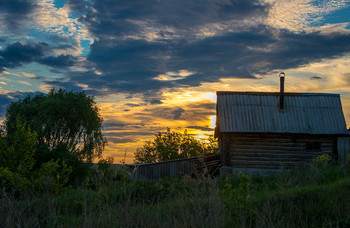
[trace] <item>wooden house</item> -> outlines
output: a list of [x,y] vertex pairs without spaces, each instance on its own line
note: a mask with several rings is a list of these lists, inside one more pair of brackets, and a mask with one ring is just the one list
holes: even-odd
[[233,172],[242,171],[246,173],[259,174],[279,172],[312,162],[318,155],[327,154],[343,160],[350,148],[349,134],[347,130],[339,94],[313,93],[284,93],[284,77],[281,77],[281,92],[217,92],[217,122],[215,134],[219,141],[219,151],[222,163],[226,168],[230,167],[229,171],[222,172]]

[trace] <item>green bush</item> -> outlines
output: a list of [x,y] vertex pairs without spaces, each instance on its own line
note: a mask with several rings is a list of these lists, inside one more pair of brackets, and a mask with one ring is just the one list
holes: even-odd
[[36,178],[34,180],[34,184],[35,186],[39,191],[56,192],[62,191],[64,187],[66,187],[69,180],[70,175],[72,172],[72,168],[67,166],[65,162],[63,161],[61,162],[59,158],[58,160],[54,161],[50,161],[42,164],[42,166],[35,173]]
[[31,184],[26,178],[22,177],[18,174],[14,173],[7,168],[0,167],[0,189],[4,190],[6,192],[12,192],[10,193],[17,192],[24,192],[30,188]]

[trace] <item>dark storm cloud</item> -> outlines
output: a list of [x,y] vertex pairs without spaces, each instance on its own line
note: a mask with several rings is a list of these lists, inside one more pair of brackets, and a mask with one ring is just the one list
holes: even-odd
[[61,70],[73,66],[76,62],[76,57],[69,55],[49,56],[47,55],[52,53],[52,48],[48,44],[44,42],[26,43],[17,42],[12,44],[7,45],[7,47],[0,51],[0,73],[6,68],[16,68],[34,62],[40,63],[54,68],[58,68]]
[[76,62],[76,58],[71,55],[60,55],[58,56],[51,56],[39,59],[38,62],[39,63],[50,66],[50,67],[59,68],[65,68],[73,66]]
[[183,114],[185,110],[181,108],[179,108],[173,111],[173,113],[174,116],[173,117],[174,120],[182,120],[183,118],[182,119],[182,114]]
[[[295,68],[307,64],[324,59],[335,58],[350,52],[350,34],[341,33],[323,34],[318,32],[306,33],[294,33],[283,30],[274,29],[257,23],[247,24],[243,21],[263,20],[268,13],[269,6],[256,1],[204,0],[199,2],[194,0],[170,1],[139,0],[135,1],[98,0],[86,5],[85,1],[71,0],[68,4],[74,9],[78,8],[84,4],[88,10],[80,19],[92,35],[96,38],[87,57],[87,67],[92,66],[90,71],[84,72],[72,72],[67,75],[67,82],[74,85],[81,83],[88,84],[90,91],[96,95],[106,93],[117,93],[144,94],[144,98],[149,103],[161,103],[160,97],[146,95],[145,92],[158,91],[163,88],[189,87],[198,86],[204,82],[215,82],[223,78],[255,78],[257,74],[264,74],[279,69]],[[181,78],[175,75],[173,80],[166,81],[154,80],[157,76],[171,72],[178,72],[183,69],[194,73],[189,76]],[[195,33],[201,28],[211,28],[215,29],[215,25],[228,26],[228,29],[221,30],[210,37],[204,36],[197,37]],[[157,37],[149,40],[144,34],[148,32],[154,33]],[[239,29],[231,28],[232,24],[243,25]],[[62,82],[51,82],[56,85]],[[95,69],[103,74],[97,74]]]
[[[234,32],[193,42],[169,42],[167,46],[155,42],[137,41],[126,41],[119,45],[108,48],[98,41],[93,45],[88,60],[95,64],[96,68],[104,74],[97,76],[94,72],[82,73],[76,73],[69,75],[72,83],[87,83],[90,88],[98,90],[104,88],[111,92],[141,93],[146,91],[183,86],[197,86],[204,82],[214,82],[222,78],[234,77],[239,78],[254,78],[256,74],[263,74],[278,69],[286,69],[300,66],[327,58],[333,58],[338,57],[350,51],[350,35],[340,33],[332,34],[331,36],[318,33],[304,34],[295,34],[284,31],[271,30],[262,26],[247,32]],[[182,69],[194,72],[194,74],[176,81],[159,81],[152,78],[170,71],[176,72]]]
[[345,54],[350,52],[350,33],[341,33],[323,34],[319,32],[296,34],[286,31],[278,33],[279,37],[273,44],[275,48],[272,51],[265,53],[259,57],[263,60],[263,57],[273,63],[267,70],[271,70],[275,69],[279,66],[286,69],[304,65],[312,62],[319,61],[325,58],[334,58],[343,56]]
[[30,19],[30,14],[34,11],[37,6],[36,1],[34,0],[1,0],[0,3],[0,17],[3,21],[8,29],[13,32],[17,32],[22,28],[24,27],[23,24],[26,20]]
[[161,44],[148,42],[143,40],[131,40],[129,41],[117,42],[111,46],[107,45],[104,41],[95,41],[91,46],[91,51],[88,56],[88,60],[95,63],[99,70],[106,73],[105,77],[114,77],[115,81],[122,81],[130,79],[130,75],[135,80],[150,79],[159,73],[163,72],[165,69],[157,69],[158,65],[166,64],[165,57],[167,48]]
[[[91,33],[100,38],[112,37],[130,34],[134,34],[143,29],[143,24],[134,23],[133,21],[150,22],[155,26],[170,26],[176,29],[191,31],[194,28],[210,23],[220,23],[236,19],[260,17],[266,15],[268,7],[267,5],[262,5],[258,0],[227,0],[204,0],[200,1],[194,0],[169,1],[163,0],[158,1],[152,0],[119,1],[111,0],[99,0],[93,2],[89,13],[88,13],[80,19],[89,29]],[[73,8],[80,6],[82,1],[73,1]]]
[[[104,76],[99,77],[90,72],[81,74],[75,73],[69,75],[73,83],[85,82],[92,88],[99,88],[104,87],[115,92],[124,92],[141,93],[147,90],[156,90],[166,87],[188,86],[197,85],[206,80],[200,80],[205,74],[197,67],[191,64],[192,68],[199,72],[188,80],[173,82],[153,80],[155,77],[168,71],[176,71],[189,68],[181,63],[187,60],[183,60],[173,63],[171,58],[184,55],[193,44],[192,30],[200,28],[208,24],[219,23],[225,23],[230,20],[240,20],[244,18],[254,18],[266,16],[268,7],[256,1],[239,1],[205,0],[200,2],[194,1],[156,1],[152,0],[120,1],[103,0],[93,2],[88,13],[79,19],[86,25],[92,35],[98,38],[91,46],[91,50],[88,59]],[[153,41],[141,39],[125,39],[126,36],[138,36],[144,29],[143,21],[153,28],[161,27],[162,28],[169,27],[173,28],[175,32],[161,31],[157,34],[159,38]],[[82,6],[87,6],[86,1],[72,0],[66,3],[74,10]],[[174,39],[164,39],[168,35],[178,37]],[[156,100],[150,103],[160,102]],[[180,49],[184,53],[179,53]],[[209,79],[214,81],[218,79]]]
[[0,50],[0,72],[4,70],[5,67],[10,68],[14,68],[22,66],[24,64],[30,63],[44,56],[49,47],[46,43],[42,42],[36,43],[23,44],[19,42],[17,42],[7,46],[4,50]]

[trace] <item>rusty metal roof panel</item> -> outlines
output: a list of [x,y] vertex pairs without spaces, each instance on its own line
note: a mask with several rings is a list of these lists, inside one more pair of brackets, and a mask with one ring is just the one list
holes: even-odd
[[347,134],[346,125],[339,94],[321,94],[299,93],[285,93],[285,107],[281,112],[279,109],[279,93],[236,92],[217,92],[217,115],[220,132],[263,133],[261,132],[272,133],[290,133],[313,134]]

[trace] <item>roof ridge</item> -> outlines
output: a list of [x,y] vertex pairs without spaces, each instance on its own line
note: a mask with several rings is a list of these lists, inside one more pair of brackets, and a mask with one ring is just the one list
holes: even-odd
[[[217,91],[216,94],[219,95],[248,95],[267,96],[279,96],[280,94],[280,92],[262,92],[244,91],[245,92],[237,91]],[[325,96],[340,97],[340,94],[324,93],[298,93],[290,92],[286,92],[285,91],[284,96]]]

